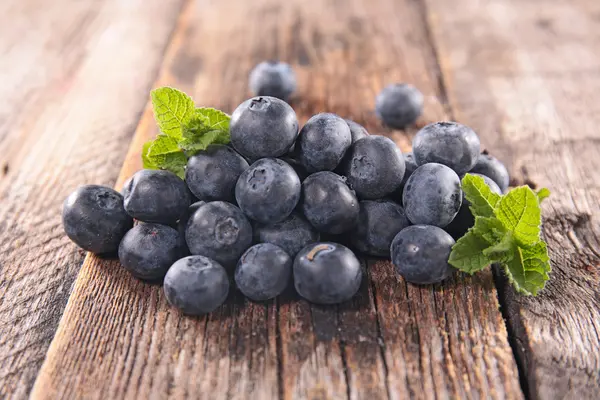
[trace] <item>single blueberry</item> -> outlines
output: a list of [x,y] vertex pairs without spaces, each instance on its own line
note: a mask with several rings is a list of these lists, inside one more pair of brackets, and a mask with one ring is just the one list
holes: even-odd
[[406,281],[417,284],[431,284],[438,283],[449,277],[453,270],[448,261],[450,253],[455,242],[450,235],[440,228],[427,225],[414,225],[404,229],[397,234],[391,245],[391,258],[396,270]]
[[432,225],[440,227],[445,227],[452,221],[460,209],[463,197],[460,180],[457,174],[445,165],[434,163],[429,163],[418,167],[407,181],[403,194],[403,205],[408,219],[414,224]]
[[235,282],[242,293],[247,297],[255,301],[264,301],[275,297],[284,291],[290,280],[292,269],[292,260],[288,254],[281,248],[275,245],[268,243],[260,243],[251,247],[243,254],[238,262],[235,272]]
[[242,211],[250,218],[264,224],[269,224],[281,221],[290,215],[298,203],[301,191],[301,183],[293,168],[282,160],[269,158],[265,158],[257,161],[242,173],[236,185],[235,194],[237,202]]
[[299,213],[292,213],[289,217],[282,221],[274,224],[268,225],[257,224],[254,228],[254,232],[255,240],[260,243],[271,243],[280,247],[293,257],[304,247],[309,244],[319,241],[320,236],[318,231],[305,219]]
[[242,172],[246,170],[249,166],[245,159],[229,146],[216,144],[208,146],[206,150],[198,152],[197,154],[189,158],[185,173],[185,179],[188,186],[192,192],[198,199],[206,201],[215,201],[220,200],[233,203],[235,200],[235,186],[238,179]]
[[423,96],[420,91],[413,86],[408,84],[392,84],[383,89],[376,98],[375,110],[380,119],[387,125],[396,129],[401,129],[414,123],[421,114],[423,107]]
[[271,61],[258,63],[251,72],[249,78],[249,87],[254,96],[270,96],[285,100],[295,91],[297,86],[296,82],[296,78],[292,68],[289,64],[283,62]]
[[344,120],[335,114],[327,113],[321,113],[310,118],[301,130],[295,148],[295,153],[298,159],[304,166],[307,171],[311,173],[319,171],[331,171],[335,169],[341,161],[352,142],[352,138],[349,126]]
[[346,175],[348,182],[356,192],[361,199],[379,199],[394,192],[400,187],[405,171],[405,162],[401,152],[393,141],[383,136],[371,135],[356,142],[349,151],[348,163],[345,167]]
[[237,107],[231,116],[230,125],[231,144],[237,151],[248,159],[255,160],[266,157],[278,157],[284,155],[294,143],[298,135],[298,122],[295,112],[288,104],[281,100],[273,97],[261,96],[247,100]]
[[353,245],[360,251],[370,255],[384,257],[389,257],[390,247],[392,241],[398,232],[410,225],[410,223],[405,214],[403,207],[392,201],[391,200],[365,200],[360,202],[360,209],[359,218],[355,234],[352,237]]
[[187,224],[185,239],[192,255],[202,255],[212,259],[227,268],[233,267],[241,255],[252,243],[253,234],[251,224],[239,208],[227,202],[217,201],[205,204],[193,213]]
[[367,136],[369,136],[369,134],[365,128],[361,125],[349,119],[345,119],[345,121],[348,125],[349,126],[351,135],[352,143],[354,143],[359,140]]
[[413,152],[415,160],[418,165],[422,165],[428,163],[436,163],[443,164],[451,168],[460,176],[474,167],[479,156],[480,148],[480,140],[476,133],[470,128],[464,125],[454,122],[437,122],[426,126],[419,131],[413,140]]
[[168,302],[173,306],[182,310],[183,314],[194,315],[200,315],[211,312],[223,304],[229,293],[229,280],[226,271],[219,263],[206,257],[197,255],[183,258],[174,263],[168,271],[164,280],[164,292]]
[[320,232],[334,234],[340,234],[353,228],[357,222],[359,210],[359,203],[355,193],[348,185],[346,179],[332,172],[327,171],[323,171],[310,175],[302,184],[302,196],[301,207],[304,214],[308,221]]
[[299,252],[294,260],[293,269],[295,288],[300,295],[311,302],[321,304],[331,304],[340,303],[351,299],[359,290],[362,278],[362,270],[359,261],[351,250],[341,244],[326,242],[309,244]]
[[507,190],[509,185],[509,175],[505,166],[497,159],[487,154],[480,154],[475,165],[470,171],[472,173],[478,173],[486,176],[492,179],[499,187],[504,194]]
[[69,195],[63,204],[62,219],[65,232],[72,241],[84,250],[99,254],[116,252],[123,237],[133,225],[133,219],[126,212],[123,205],[123,196],[111,188],[95,185],[87,185],[79,188]]
[[124,185],[123,192],[125,209],[129,215],[140,221],[174,225],[186,212],[191,200],[185,182],[172,172],[161,170],[154,170],[144,169],[133,175]]
[[152,223],[139,223],[128,232],[120,243],[119,250],[119,259],[123,267],[129,271],[132,275],[140,279],[152,281],[162,279],[173,263],[186,255],[187,251],[185,244],[178,231],[168,226]]

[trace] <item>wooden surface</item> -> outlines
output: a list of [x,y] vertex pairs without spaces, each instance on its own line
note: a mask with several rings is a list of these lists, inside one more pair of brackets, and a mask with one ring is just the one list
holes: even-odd
[[[600,391],[599,180],[600,29],[600,5],[590,0],[537,2],[456,0],[300,1],[255,0],[86,2],[60,0],[45,8],[40,0],[12,0],[1,3],[0,45],[3,103],[0,114],[0,398],[25,398],[31,393],[32,398],[411,398],[595,398]],[[507,163],[516,182],[550,187],[554,194],[544,207],[545,230],[555,270],[547,289],[537,298],[518,297],[488,270],[472,278],[461,275],[435,288],[408,285],[394,274],[388,261],[365,261],[369,277],[352,303],[322,308],[309,305],[292,292],[265,304],[253,304],[234,292],[224,307],[204,318],[186,318],[168,306],[160,288],[134,280],[113,261],[88,256],[79,270],[83,254],[65,238],[60,225],[60,205],[65,195],[82,183],[112,184],[124,158],[125,162],[115,186],[140,168],[140,144],[157,133],[147,101],[151,86],[172,85],[189,92],[199,103],[230,111],[246,97],[247,73],[259,61],[275,57],[290,62],[299,76],[299,95],[292,103],[303,123],[313,113],[330,110],[363,123],[373,133],[387,134],[405,149],[416,129],[402,132],[383,129],[372,112],[374,95],[388,82],[404,81],[414,83],[425,95],[425,113],[418,125],[442,119],[456,119],[477,129],[485,146]]]

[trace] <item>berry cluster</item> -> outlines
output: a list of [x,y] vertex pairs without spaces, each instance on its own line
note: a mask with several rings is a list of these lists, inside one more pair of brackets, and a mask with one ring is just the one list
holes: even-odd
[[[367,255],[391,258],[397,270],[407,281],[419,284],[437,283],[448,277],[452,270],[447,260],[455,240],[473,224],[473,218],[464,200],[459,177],[469,171],[483,174],[488,184],[499,193],[508,187],[508,173],[499,161],[487,155],[480,155],[480,141],[473,130],[459,123],[443,122],[427,125],[415,136],[412,153],[404,154],[386,137],[368,134],[362,126],[329,113],[314,115],[300,130],[295,112],[287,103],[275,97],[261,96],[246,100],[233,112],[230,123],[231,145],[212,145],[189,158],[184,181],[170,171],[142,169],[125,183],[122,194],[104,186],[82,186],[68,197],[63,207],[63,221],[66,234],[83,249],[96,253],[118,253],[121,264],[137,278],[150,281],[164,280],[164,291],[168,301],[188,314],[195,315],[210,312],[223,303],[230,289],[230,276],[244,296],[256,301],[270,299],[280,294],[292,280],[298,293],[311,302],[329,304],[346,301],[356,293],[363,277],[361,265],[351,248]],[[394,116],[383,93],[381,114],[398,124],[407,122]]]

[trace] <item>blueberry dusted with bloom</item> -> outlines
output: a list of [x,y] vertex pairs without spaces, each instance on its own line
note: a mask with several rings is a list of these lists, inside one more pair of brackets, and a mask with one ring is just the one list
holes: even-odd
[[249,218],[264,224],[272,224],[283,220],[291,214],[300,199],[301,183],[295,171],[290,165],[279,159],[265,158],[257,161],[241,174],[236,186],[235,195],[240,208]]
[[454,122],[437,122],[426,126],[419,131],[413,140],[413,152],[415,160],[418,165],[422,165],[428,163],[439,163],[447,166],[454,170],[458,175],[462,175],[473,168],[478,160],[480,149],[480,140],[476,133],[470,128],[464,125]]
[[378,199],[392,193],[400,187],[405,171],[405,162],[401,152],[392,140],[383,136],[371,135],[356,142],[349,150],[350,154],[347,159],[348,163],[345,167],[347,180],[361,199]]
[[391,258],[396,270],[406,281],[417,284],[431,284],[438,283],[449,277],[453,270],[448,261],[450,253],[455,242],[453,238],[441,228],[425,225],[414,225],[404,229],[397,234],[391,245]]
[[335,114],[327,113],[322,113],[314,116],[309,119],[300,132],[295,148],[295,153],[299,161],[303,164],[307,171],[311,173],[319,171],[331,171],[335,169],[341,161],[352,142],[352,138],[349,126],[344,120]]
[[251,72],[249,78],[249,87],[254,96],[270,96],[285,100],[296,90],[296,78],[292,68],[289,64],[283,62],[273,61],[266,61],[258,64]]
[[292,260],[288,254],[284,250],[277,246],[269,243],[260,243],[251,247],[243,254],[238,262],[235,272],[235,281],[237,286],[244,295],[254,301],[264,301],[275,297],[284,291],[290,280],[292,269]]
[[216,201],[201,206],[190,218],[187,225],[185,238],[190,251],[194,255],[202,255],[212,259],[226,268],[234,267],[241,254],[252,244],[252,228],[250,222],[238,207],[226,202]]
[[123,193],[125,211],[134,218],[141,221],[173,225],[186,213],[191,201],[185,182],[172,172],[163,170],[153,170],[145,169],[137,172],[124,184]]
[[488,154],[480,154],[474,167],[469,171],[472,173],[477,173],[491,178],[499,187],[503,193],[507,191],[509,184],[509,175],[505,166],[499,160]]
[[293,258],[302,248],[311,243],[319,241],[320,235],[318,231],[300,214],[294,212],[283,221],[273,224],[267,225],[259,224],[255,225],[254,230],[255,240],[262,243],[271,243],[280,247]]
[[207,204],[207,202],[201,200],[196,202],[195,202],[188,207],[188,211],[182,216],[177,225],[177,227],[178,231],[183,238],[185,238],[185,233],[187,225],[187,223],[192,215],[194,214],[194,212],[198,210],[202,205]]
[[393,84],[384,88],[377,97],[375,106],[376,112],[380,119],[388,126],[397,129],[401,129],[414,123],[421,114],[423,107],[423,96],[420,91],[413,86],[408,84]]
[[62,215],[63,227],[68,237],[82,249],[95,253],[112,253],[116,252],[123,237],[133,225],[133,219],[126,212],[123,205],[123,196],[111,188],[95,185],[87,185],[79,188],[69,195],[63,205]]
[[298,135],[298,121],[294,110],[285,102],[274,97],[260,96],[247,100],[238,106],[231,116],[230,127],[231,145],[241,154],[251,160],[255,160],[267,157],[278,157],[284,155],[294,143]]
[[359,209],[359,203],[355,193],[348,185],[346,179],[332,172],[327,171],[323,171],[310,175],[302,184],[302,211],[309,222],[320,232],[332,234],[340,234],[349,230],[355,226],[357,222]]
[[197,255],[183,258],[174,263],[168,271],[164,280],[164,292],[168,302],[173,306],[181,310],[185,315],[200,315],[211,312],[223,304],[227,297],[229,290],[229,280],[226,271],[219,263],[206,257]]
[[139,223],[128,232],[123,239],[120,244],[118,253],[120,262],[124,268],[128,270],[132,275],[140,279],[152,281],[162,279],[173,263],[186,255],[187,251],[184,241],[179,234],[177,230],[168,226],[152,223]]
[[345,119],[345,121],[348,125],[349,126],[351,135],[352,143],[354,143],[360,139],[361,139],[369,135],[369,134],[365,128],[361,125],[349,119]]
[[341,244],[326,242],[309,244],[299,252],[294,261],[293,269],[295,288],[300,295],[311,302],[319,304],[333,304],[350,300],[359,290],[363,275],[360,263],[352,251]]
[[408,180],[403,192],[403,204],[408,219],[414,224],[432,225],[440,227],[445,227],[453,220],[461,207],[463,194],[461,188],[460,179],[456,173],[444,164],[430,163],[421,166],[416,169]]
[[403,207],[392,201],[391,200],[365,200],[360,202],[360,209],[358,222],[356,231],[352,237],[353,244],[358,250],[366,254],[383,257],[389,257],[390,253],[390,246],[392,241],[398,232],[410,225],[409,221],[405,214]]
[[208,146],[206,150],[198,152],[197,154],[189,158],[185,172],[185,181],[192,192],[198,199],[206,201],[215,201],[220,200],[230,202],[234,202],[235,198],[235,186],[241,173],[249,167],[247,161],[239,154],[229,146],[216,144]]

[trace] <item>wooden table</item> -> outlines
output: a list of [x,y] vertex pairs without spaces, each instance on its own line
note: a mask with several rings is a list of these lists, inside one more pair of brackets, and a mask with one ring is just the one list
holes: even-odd
[[[580,399],[600,397],[600,2],[593,0],[351,0],[347,1],[269,0],[130,0],[75,1],[3,0],[0,4],[0,300],[0,398],[136,398],[301,398],[326,399],[485,398]],[[118,186],[140,167],[140,144],[157,134],[147,96],[153,86],[171,85],[189,92],[200,104],[230,111],[247,96],[247,74],[254,64],[271,57],[291,62],[299,78],[299,97],[292,103],[302,121],[317,112],[330,111],[359,121],[373,133],[389,135],[405,150],[418,127],[396,132],[383,128],[373,114],[374,95],[389,82],[413,82],[425,95],[425,112],[418,125],[449,118],[468,124],[480,134],[484,146],[508,165],[515,184],[550,187],[554,195],[544,204],[544,232],[552,256],[553,275],[546,289],[536,298],[518,296],[489,269],[472,277],[462,275],[441,285],[416,287],[396,276],[388,262],[367,260],[369,277],[352,303],[318,308],[289,295],[264,304],[252,304],[236,294],[217,312],[202,318],[185,317],[167,305],[160,287],[141,283],[119,268],[118,262],[86,256],[63,235],[60,217],[61,203],[68,193],[85,182]]]

